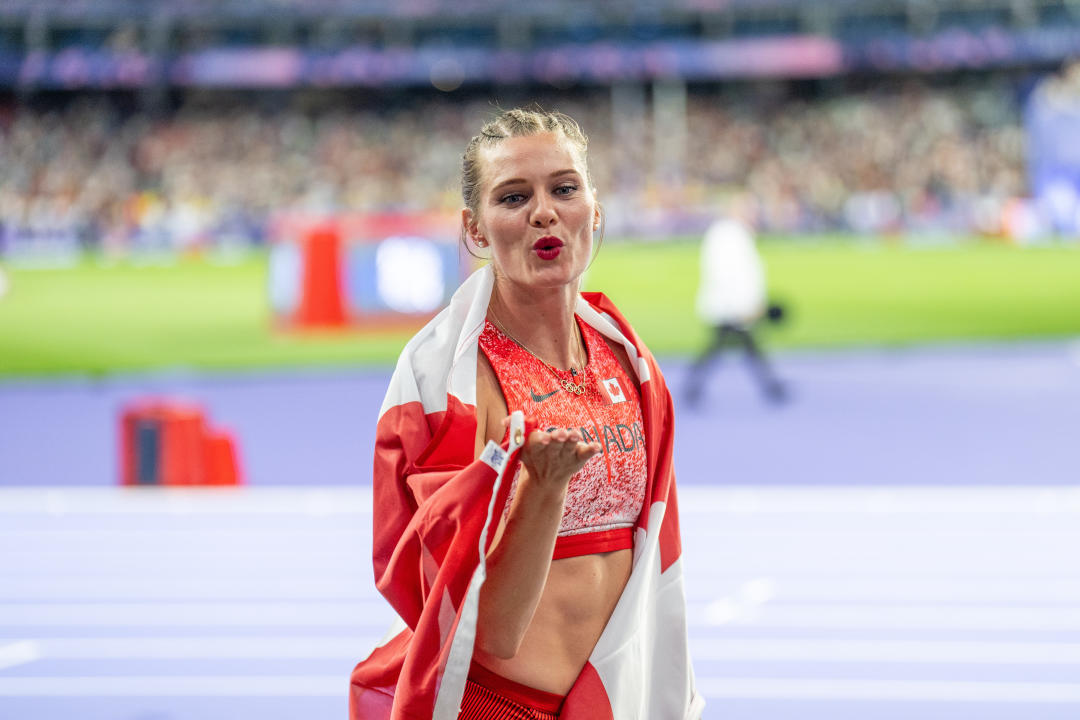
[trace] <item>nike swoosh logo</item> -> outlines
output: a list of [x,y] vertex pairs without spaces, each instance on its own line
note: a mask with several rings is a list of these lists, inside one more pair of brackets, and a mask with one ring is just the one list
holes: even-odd
[[539,395],[534,391],[530,389],[532,400],[535,402],[539,403],[549,398],[557,393],[559,389],[557,389],[543,395]]

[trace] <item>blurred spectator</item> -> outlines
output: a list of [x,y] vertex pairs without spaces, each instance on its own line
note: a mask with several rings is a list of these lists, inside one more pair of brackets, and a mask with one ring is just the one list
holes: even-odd
[[739,194],[727,200],[724,215],[709,226],[702,243],[700,261],[700,281],[697,299],[697,314],[711,330],[709,343],[689,369],[684,396],[690,406],[699,406],[704,398],[709,369],[726,350],[736,346],[741,347],[764,398],[773,403],[783,402],[787,397],[786,387],[774,373],[754,335],[755,324],[764,317],[779,319],[783,314],[778,306],[771,308],[767,305],[767,290],[764,266],[756,246],[753,227],[758,213],[756,201],[744,194]]

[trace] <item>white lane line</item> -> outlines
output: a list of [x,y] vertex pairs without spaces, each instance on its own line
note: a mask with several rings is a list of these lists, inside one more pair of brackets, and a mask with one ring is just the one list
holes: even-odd
[[45,638],[36,640],[40,657],[60,660],[86,659],[107,660],[130,659],[200,660],[239,659],[303,660],[310,659],[357,661],[371,652],[381,638],[381,631],[368,635],[298,636],[257,637],[233,636],[178,637],[174,636],[127,638],[123,637],[79,638]]
[[696,661],[750,661],[847,662],[933,664],[947,663],[1080,665],[1080,644],[1056,643],[921,641],[880,641],[796,640],[711,638],[691,641],[692,658]]
[[[707,487],[688,485],[679,490],[688,500],[681,509],[684,516],[723,513],[869,513],[972,514],[1001,513],[1006,515],[1080,513],[1080,488],[1051,486],[1033,487],[861,487],[831,486],[762,488],[747,486]],[[250,515],[284,514],[302,516],[348,515],[371,516],[373,506],[370,486],[351,488],[332,487],[310,488],[241,487],[237,488],[0,488],[0,514],[74,515],[225,514]]]
[[[867,541],[884,543],[911,542],[914,534],[924,543],[988,543],[1010,548],[1019,544],[1070,542],[1080,539],[1080,528],[1049,529],[1037,526],[1038,520],[1032,519],[1029,525],[1021,529],[1010,527],[1008,539],[1002,537],[1001,529],[990,527],[977,528],[970,526],[948,529],[915,527],[901,523],[886,527],[879,523],[876,527],[839,526],[819,517],[814,523],[796,526],[788,522],[782,526],[749,528],[718,524],[707,527],[695,527],[691,529],[692,537],[699,540],[755,543],[788,541],[792,538],[807,538],[819,543],[841,540],[853,542]],[[1066,522],[1071,525],[1073,519],[1065,518]]]
[[708,697],[719,698],[807,700],[878,700],[901,701],[1054,703],[1069,704],[1080,703],[1080,684],[1061,683],[939,681],[900,681],[781,678],[751,678],[701,677],[696,684],[698,691]]
[[80,626],[185,626],[196,625],[241,627],[282,624],[304,626],[351,625],[359,626],[376,619],[392,617],[394,613],[383,599],[348,602],[289,603],[285,602],[248,603],[88,603],[0,604],[0,625],[43,626],[71,625]]
[[34,488],[9,488],[0,488],[0,514],[61,515],[140,515],[160,514],[173,515],[200,514],[272,515],[277,514],[323,516],[332,515],[371,514],[373,505],[371,487],[346,488],[240,487],[169,488],[149,487]]
[[[0,540],[6,543],[23,542],[49,543],[42,548],[46,552],[56,553],[59,546],[82,549],[89,554],[103,551],[139,554],[158,550],[175,553],[183,549],[191,554],[211,550],[231,555],[261,551],[270,552],[279,547],[285,550],[295,547],[298,540],[309,546],[339,547],[346,542],[350,547],[367,534],[359,526],[354,528],[321,528],[313,526],[284,529],[263,526],[238,526],[234,523],[232,528],[214,527],[210,528],[183,526],[148,528],[122,527],[112,523],[108,526],[75,530],[65,529],[32,529],[0,531]],[[221,524],[229,522],[223,518]]]
[[749,588],[767,584],[772,587],[772,596],[793,603],[821,602],[934,604],[939,603],[1025,604],[1043,600],[1080,606],[1080,582],[1066,577],[1052,578],[1010,577],[1004,574],[991,577],[948,578],[915,576],[905,578],[868,576],[804,577],[785,575],[758,576],[734,575],[728,576],[706,575],[703,568],[693,568],[693,572],[688,571],[688,592],[698,595],[745,594]]
[[[828,662],[1017,664],[1080,665],[1080,643],[1012,643],[933,641],[857,641],[710,638],[690,641],[694,661],[771,661]],[[4,667],[4,657],[17,655],[24,663],[36,659],[299,659],[357,660],[368,653],[380,640],[379,634],[343,636],[251,636],[48,638],[20,642],[0,649],[0,667]]]
[[89,676],[67,677],[0,677],[0,697],[160,697],[165,696],[226,697],[346,697],[348,690],[348,673],[342,675],[320,676]]
[[84,579],[72,578],[7,578],[0,586],[0,621],[4,620],[4,601],[21,602],[46,598],[86,601],[98,599],[106,601],[122,598],[125,602],[244,601],[254,604],[270,598],[276,601],[313,601],[348,600],[375,595],[370,578],[306,579],[289,576],[289,584],[283,586],[281,578],[284,573],[275,573],[273,577],[244,578],[191,577],[177,578],[174,572],[171,577],[159,578],[152,576]]
[[[867,700],[964,702],[1080,703],[1080,684],[1046,683],[839,680],[704,677],[696,683],[699,692],[712,698]],[[135,697],[143,696],[262,697],[343,696],[347,691],[347,677],[332,676],[164,676],[0,677],[0,696]]]
[[970,629],[997,631],[1008,630],[1080,630],[1080,608],[1064,607],[996,607],[947,605],[939,606],[809,605],[756,604],[729,599],[720,599],[703,606],[691,602],[688,607],[691,625],[823,628],[899,628]]
[[1005,515],[1080,513],[1080,488],[1051,486],[1029,487],[860,487],[826,486],[817,485],[813,487],[780,487],[764,488],[729,486],[721,488],[690,486],[680,488],[680,496],[687,495],[690,501],[680,504],[680,517],[693,517],[701,514],[708,515],[712,524],[717,514],[785,514],[789,513],[854,514],[922,514],[929,515],[952,514],[960,515],[998,513]]
[[[155,568],[130,565],[124,570],[86,572],[78,576],[54,577],[41,567],[20,577],[0,563],[0,601],[20,602],[53,597],[59,600],[123,599],[130,602],[157,600],[170,601],[197,600],[243,601],[276,600],[343,600],[376,595],[369,574],[356,573],[342,576],[338,570],[317,574],[291,573],[289,583],[283,587],[281,577],[285,569],[279,565],[256,574],[250,562],[242,575],[237,567],[197,567],[178,577],[176,568],[159,565]],[[946,580],[922,577],[877,579],[862,577],[839,577],[818,580],[782,575],[763,577],[711,576],[695,570],[689,577],[687,591],[692,599],[721,596],[740,597],[763,585],[771,588],[771,598],[794,604],[830,603],[861,604],[978,604],[1009,605],[1037,604],[1040,600],[1057,605],[1080,606],[1080,582],[1063,579],[1034,579],[1023,576]],[[298,553],[296,568],[302,566],[300,559],[311,555]]]
[[39,644],[32,640],[24,640],[0,646],[0,670],[32,662],[42,657]]

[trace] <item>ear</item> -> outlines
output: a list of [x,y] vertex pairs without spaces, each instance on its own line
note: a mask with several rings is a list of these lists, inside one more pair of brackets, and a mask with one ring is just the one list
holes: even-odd
[[594,216],[593,229],[598,230],[601,224],[602,216],[602,209],[599,201],[596,201],[594,208]]
[[478,219],[470,208],[462,208],[462,225],[468,237],[472,240],[474,244],[481,245],[482,234],[478,225]]

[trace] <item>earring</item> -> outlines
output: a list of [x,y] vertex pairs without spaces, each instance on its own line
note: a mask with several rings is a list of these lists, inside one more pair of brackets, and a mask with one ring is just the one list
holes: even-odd
[[476,245],[479,247],[484,247],[488,244],[487,243],[485,239],[481,237],[480,237],[475,240]]

